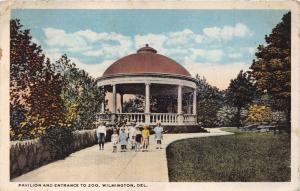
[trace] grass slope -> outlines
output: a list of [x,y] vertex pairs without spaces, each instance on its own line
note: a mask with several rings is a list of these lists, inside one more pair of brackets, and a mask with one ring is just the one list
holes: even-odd
[[262,181],[271,182],[279,182],[290,181],[290,138],[288,134],[258,133],[239,132],[231,129],[225,129],[228,131],[234,131],[238,134],[233,135],[214,137],[207,137],[190,139],[178,141],[173,143],[168,147],[167,152],[169,175],[170,182],[185,181],[191,182],[193,181],[198,182],[203,181],[208,182],[225,181],[258,182]]

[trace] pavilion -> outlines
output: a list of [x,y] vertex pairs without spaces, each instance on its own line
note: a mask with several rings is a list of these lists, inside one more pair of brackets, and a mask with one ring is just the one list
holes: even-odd
[[[128,121],[133,121],[139,124],[145,124],[154,125],[158,119],[164,126],[169,125],[173,126],[180,125],[197,125],[196,108],[196,81],[185,68],[172,59],[157,53],[157,51],[146,44],[146,46],[139,49],[137,53],[126,56],[116,61],[107,68],[103,74],[103,76],[97,79],[98,86],[103,86],[105,90],[111,93],[112,107],[111,111],[105,113],[104,104],[102,104],[102,111],[98,116],[103,120],[107,120],[113,122],[122,118]],[[127,113],[123,111],[123,96],[126,94],[143,95],[145,99],[144,112],[138,113]],[[155,113],[151,111],[150,104],[150,100],[151,96],[174,96],[177,100],[177,104],[173,104],[168,108],[168,112],[160,113]],[[117,110],[117,94],[120,94],[120,102],[121,108]]]

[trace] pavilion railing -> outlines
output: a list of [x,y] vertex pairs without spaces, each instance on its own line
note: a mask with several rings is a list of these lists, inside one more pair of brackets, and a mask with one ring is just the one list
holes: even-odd
[[[179,125],[192,124],[196,124],[196,115],[192,114],[183,114],[183,124],[179,124],[179,117],[180,115],[176,113],[152,113],[148,114],[142,113],[119,113],[115,114],[115,119],[118,120],[125,120],[129,122],[135,122],[138,124],[144,124],[146,119],[145,115],[149,115],[150,117],[150,125],[155,125],[157,121],[160,121],[162,125]],[[99,113],[98,116],[99,116],[99,120],[104,121],[110,122],[113,120],[112,115],[113,114],[105,113]]]
[[144,123],[145,123],[145,117],[144,113],[119,113],[116,115],[118,120],[124,119],[129,122]]
[[98,118],[99,121],[111,122],[112,120],[112,115],[109,113],[98,113],[97,117],[98,115]]
[[195,124],[197,120],[197,116],[193,114],[184,114],[183,117],[183,123],[186,124]]
[[178,122],[178,114],[176,113],[151,113],[150,116],[150,124],[154,124],[158,121],[162,122],[160,123],[163,124],[168,125],[177,124]]

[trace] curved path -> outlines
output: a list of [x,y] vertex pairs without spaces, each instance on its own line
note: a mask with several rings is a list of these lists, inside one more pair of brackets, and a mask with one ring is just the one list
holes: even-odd
[[155,148],[154,136],[150,136],[150,146],[148,152],[133,152],[135,151],[112,153],[112,147],[111,143],[105,144],[105,150],[99,150],[98,144],[71,154],[70,156],[63,160],[53,162],[14,179],[12,181],[17,182],[21,181],[32,182],[30,181],[39,182],[50,181],[63,182],[83,182],[87,181],[92,182],[105,182],[116,181],[120,182],[124,181],[137,182],[169,182],[165,147],[172,142],[177,140],[195,137],[217,136],[224,135],[228,135],[233,133],[224,132],[219,129],[208,129],[210,133],[171,134],[164,134],[163,147],[165,149],[157,150]]

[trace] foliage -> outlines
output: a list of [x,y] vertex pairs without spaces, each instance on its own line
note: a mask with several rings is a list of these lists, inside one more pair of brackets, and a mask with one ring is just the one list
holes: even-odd
[[171,106],[171,108],[175,108],[174,106],[176,105],[177,107],[177,94],[176,96],[172,95],[158,95],[156,96],[152,96],[151,99],[151,112],[158,113],[165,113],[172,112],[177,113],[177,109],[176,111],[169,111],[169,107]]
[[246,121],[251,123],[255,123],[270,122],[272,119],[272,112],[270,108],[266,106],[262,105],[261,105],[254,104],[250,106],[249,109],[248,115]]
[[81,129],[92,128],[98,111],[101,109],[101,103],[104,99],[104,92],[102,88],[97,86],[96,80],[88,75],[85,71],[77,69],[75,64],[70,61],[65,54],[56,63],[51,63],[49,59],[46,59],[40,46],[33,42],[30,34],[30,30],[23,30],[19,20],[11,20],[10,27],[11,27],[10,56],[11,63],[10,64],[10,110],[11,140],[19,140],[30,139],[42,136],[49,127],[62,127],[60,128],[70,127],[73,129]]
[[[10,103],[10,119],[11,117],[10,124],[10,134],[11,140],[17,140],[21,138],[21,135],[25,134],[21,131],[25,129],[18,128],[16,127],[20,127],[21,123],[26,119],[25,113],[26,115],[26,111],[24,107],[24,106],[21,105],[16,103],[14,104]],[[29,137],[30,136],[26,137],[29,138]]]
[[218,125],[217,122],[217,113],[218,111],[221,107],[224,101],[223,98],[223,93],[216,87],[214,87],[207,83],[206,79],[202,78],[198,75],[196,75],[197,85],[197,120],[205,127],[214,127]]
[[24,100],[26,100],[30,91],[30,87],[40,80],[40,71],[43,69],[44,65],[45,56],[42,52],[41,47],[36,44],[32,42],[32,38],[28,29],[22,31],[22,26],[19,20],[11,20],[10,25],[10,89],[11,103],[24,104]]
[[62,97],[66,113],[66,123],[74,129],[80,130],[81,129],[89,129],[94,127],[94,123],[96,120],[97,114],[101,109],[101,104],[104,99],[104,91],[102,87],[98,87],[95,79],[88,75],[84,70],[80,70],[76,68],[76,64],[72,62],[66,55],[62,55],[62,57],[55,63],[57,70],[61,73],[63,88],[62,86],[61,97]]
[[218,110],[217,115],[217,120],[218,126],[237,126],[235,117],[237,116],[237,109],[235,107],[231,107],[227,105],[225,105]]
[[256,89],[250,81],[249,76],[247,73],[243,73],[241,70],[236,79],[231,80],[231,81],[227,90],[226,89],[225,99],[228,105],[238,108],[237,109],[235,125],[236,123],[238,127],[241,125],[241,110],[243,107],[247,107],[249,103],[251,103],[254,98]]
[[[154,95],[150,97],[150,111],[154,113],[168,113],[168,107],[171,106],[174,108],[174,104],[178,105],[177,104],[177,99],[173,96],[175,95]],[[142,113],[144,112],[145,100],[145,96],[143,95],[135,95],[135,98],[132,98],[127,101],[124,102],[124,112],[135,113]],[[177,113],[177,111],[174,112]]]
[[213,86],[212,86],[207,82],[205,77],[202,77],[197,74],[196,76],[197,92],[197,98],[198,100],[207,99],[211,99],[215,100],[219,103],[223,103],[224,100],[223,96],[223,92],[218,89],[217,87]]
[[72,131],[70,128],[58,127],[51,127],[46,130],[44,135],[42,137],[42,141],[50,151],[50,152],[52,159],[62,159],[69,155],[72,151],[72,149],[71,145],[73,140],[73,136]]
[[144,96],[140,95],[136,95],[134,98],[130,98],[129,100],[124,102],[123,105],[124,109],[123,107],[124,112],[129,113],[143,113],[144,111],[144,107],[145,101],[143,100],[145,100]]
[[200,122],[203,127],[214,127],[218,126],[217,119],[217,113],[221,106],[216,100],[212,99],[206,99],[208,98],[200,100],[196,103],[198,104],[197,109],[197,121]]
[[279,125],[284,124],[285,121],[286,123],[286,117],[284,112],[280,111],[272,111],[271,115],[272,119],[272,122]]
[[63,101],[60,96],[62,88],[62,83],[60,75],[61,74],[55,73],[53,64],[51,64],[49,59],[47,59],[44,66],[43,70],[41,71],[41,75],[37,84],[37,82],[30,88],[31,90],[27,101],[30,108],[28,115],[33,116],[39,118],[40,123],[35,125],[35,127],[42,127],[46,128],[51,126],[55,126],[64,124],[65,119],[65,115],[64,110]]
[[253,62],[250,68],[251,70],[251,77],[255,80],[255,84],[257,88],[261,94],[267,94],[271,97],[272,101],[272,105],[273,109],[284,111],[286,112],[288,122],[290,122],[291,98],[291,12],[289,12],[283,16],[282,21],[278,24],[273,29],[271,34],[265,37],[266,45],[258,45],[258,51],[256,54],[257,59],[252,61]]
[[220,182],[218,181],[227,182],[275,182],[290,181],[291,175],[291,163],[290,136],[287,134],[257,133],[240,133],[235,135],[212,137],[196,138],[183,140],[172,143],[167,149],[167,156],[169,175],[170,182]]
[[18,111],[20,115],[25,117],[20,118],[13,112],[11,112],[11,135],[13,140],[17,139],[19,140],[37,137],[43,133],[44,129],[52,125],[60,125],[64,120],[64,114],[62,102],[60,95],[61,87],[60,75],[56,72],[53,64],[47,59],[45,57],[40,46],[33,42],[29,30],[23,30],[19,20],[11,20],[10,25],[10,29],[11,33],[10,38],[10,98],[11,110],[15,110],[17,108],[21,108],[23,109]]

